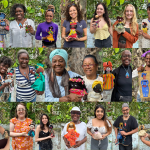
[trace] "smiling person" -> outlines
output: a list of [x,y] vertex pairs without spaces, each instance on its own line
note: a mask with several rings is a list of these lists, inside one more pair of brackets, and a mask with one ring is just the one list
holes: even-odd
[[63,49],[56,49],[51,52],[49,57],[52,67],[47,69],[46,71],[45,78],[45,101],[48,102],[63,102],[74,101],[79,102],[82,97],[83,96],[77,95],[76,95],[72,93],[69,94],[69,78],[74,78],[72,77],[80,76],[78,74],[71,71],[68,71],[64,68],[67,68],[68,55],[66,51]]
[[26,9],[24,5],[22,4],[14,4],[11,8],[11,13],[10,11],[11,17],[15,18],[15,20],[11,22],[10,23],[10,41],[9,46],[12,47],[32,47],[32,35],[35,35],[35,27],[34,22],[30,19],[25,18]]
[[50,135],[50,131],[49,126],[50,125],[49,118],[47,114],[42,114],[40,118],[40,125],[37,126],[35,136],[35,142],[38,142],[39,146],[39,150],[52,150],[53,146],[51,139],[52,139],[54,135]]
[[[110,122],[106,117],[105,110],[103,106],[102,105],[98,105],[95,107],[94,114],[95,118],[90,120],[89,121],[87,125],[87,132],[91,137],[91,150],[107,150],[108,144],[108,139],[107,137],[110,133],[111,135],[112,130],[112,126]],[[102,136],[103,137],[99,139],[95,139],[94,134],[96,129],[97,131],[98,130],[99,134],[100,132]]]
[[131,52],[128,50],[126,50],[122,52],[121,57],[122,63],[119,67],[114,70],[113,70],[112,74],[114,74],[115,78],[115,83],[111,98],[111,101],[118,101],[116,102],[123,101],[130,101],[131,103],[132,99],[132,69],[130,64],[131,62]]
[[86,87],[88,91],[88,93],[92,92],[93,90],[92,86],[93,82],[97,80],[103,82],[103,78],[98,75],[97,73],[98,69],[98,65],[99,65],[97,60],[95,56],[91,55],[86,55],[83,60],[82,66],[83,68],[83,70],[85,74],[86,75],[82,77],[85,82]]
[[[35,38],[38,40],[42,40],[42,46],[45,47],[56,47],[56,44],[58,32],[58,25],[52,22],[52,21],[54,18],[55,7],[53,5],[49,5],[47,11],[46,9],[45,16],[46,22],[41,23],[38,25]],[[42,33],[42,36],[39,35]]]
[[[0,139],[0,150],[9,150],[10,148],[10,144],[9,146],[10,142],[9,137],[2,139]],[[0,127],[0,134],[4,136],[2,137],[6,137],[6,133],[8,133],[1,125]]]
[[85,150],[85,143],[87,140],[87,131],[86,124],[84,122],[80,121],[80,118],[81,112],[79,108],[75,106],[75,108],[74,106],[70,112],[71,112],[71,117],[72,121],[70,121],[74,123],[76,128],[76,132],[80,134],[76,141],[76,144],[72,147],[71,147],[69,142],[64,136],[66,133],[67,135],[67,125],[71,122],[69,122],[65,125],[61,135],[62,136],[64,141],[66,145],[66,150]]
[[[83,19],[83,16],[79,6],[76,5],[78,4],[71,3],[70,2],[67,6],[66,12],[65,13],[66,19],[63,24],[62,35],[62,39],[63,37],[65,41],[64,44],[63,48],[64,47],[85,47],[84,41],[88,40],[87,39],[87,27],[86,23]],[[71,34],[72,36],[70,37],[69,38],[69,33],[73,33]],[[73,35],[74,33],[75,37],[73,38]],[[72,24],[72,25],[70,24],[71,22]]]
[[[9,58],[5,56],[4,56],[0,58],[0,78],[1,82],[0,83],[0,95],[1,97],[4,92],[5,87],[7,87],[12,83],[7,82],[6,84],[5,82],[3,83],[4,80],[9,79],[7,77],[7,73],[8,69],[12,64],[12,60]],[[8,99],[9,102],[11,98],[11,97],[11,93]]]
[[[135,118],[129,114],[130,108],[129,110],[129,105],[126,103],[125,102],[122,106],[122,111],[123,115],[119,116],[116,120],[113,125],[115,128],[115,134],[116,138],[115,140],[115,144],[119,144],[119,150],[132,150],[132,134],[136,133],[137,131],[138,133],[138,126],[137,122]],[[123,137],[121,138],[123,139],[119,139],[119,142],[117,138],[117,137],[119,131]]]
[[30,136],[28,136],[28,132],[30,131],[30,127],[29,126],[33,121],[29,118],[27,118],[27,110],[25,105],[23,104],[25,103],[18,103],[16,107],[15,114],[15,118],[12,118],[10,121],[10,135],[12,138],[12,146],[13,150],[23,150],[27,149],[29,150],[33,150],[33,138]]
[[123,19],[125,20],[121,21],[124,23],[125,30],[122,33],[118,32],[114,29],[114,26],[120,22],[118,21],[116,21],[113,25],[113,48],[131,48],[133,47],[133,43],[135,43],[138,39],[138,25],[137,21],[135,8],[132,4],[128,4],[127,6],[126,4],[123,14]]
[[96,5],[96,9],[94,13],[94,18],[91,19],[90,26],[90,32],[93,33],[94,33],[95,41],[95,47],[101,48],[104,47],[104,48],[107,47],[111,47],[112,43],[111,45],[111,40],[110,33],[112,36],[112,29],[111,22],[108,16],[107,8],[106,8],[105,4],[100,2]]

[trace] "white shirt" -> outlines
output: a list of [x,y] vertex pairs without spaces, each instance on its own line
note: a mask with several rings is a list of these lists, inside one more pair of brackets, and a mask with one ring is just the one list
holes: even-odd
[[[26,33],[25,27],[25,23],[23,24],[23,28],[20,28],[16,20],[15,20],[11,22],[9,28],[10,39],[10,43],[9,46],[14,47],[32,47],[32,34],[30,33]],[[31,19],[27,19],[26,21],[28,25],[31,25],[35,31],[35,26],[33,21]]]
[[[87,128],[85,123],[83,122],[79,123],[81,124],[75,124],[76,128],[76,131],[80,134],[76,141],[80,141],[84,139],[87,135]],[[85,143],[83,143],[80,147],[74,148],[70,148],[66,147],[67,150],[85,150]],[[69,122],[65,125],[65,126],[63,130],[61,136],[63,137],[66,133],[67,135],[67,126]]]

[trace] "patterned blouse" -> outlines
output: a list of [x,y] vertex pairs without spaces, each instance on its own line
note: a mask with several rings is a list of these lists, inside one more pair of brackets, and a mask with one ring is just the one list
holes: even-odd
[[[18,137],[12,137],[12,146],[13,150],[33,150],[33,138],[29,136],[25,137],[27,136],[20,136]],[[19,121],[16,117],[14,118],[13,118],[9,121],[12,123],[13,123],[15,127],[14,126],[14,131],[12,131],[16,133],[20,133],[24,132],[28,133],[30,129],[29,125],[33,122],[32,121],[30,118],[26,118],[26,120],[24,121]]]

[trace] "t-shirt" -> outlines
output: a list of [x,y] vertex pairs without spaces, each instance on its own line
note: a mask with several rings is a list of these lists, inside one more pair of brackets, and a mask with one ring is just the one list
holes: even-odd
[[[138,124],[136,120],[133,116],[130,116],[128,120],[126,121],[127,122],[123,121],[123,115],[122,115],[120,116],[116,119],[116,120],[113,125],[114,127],[118,128],[118,132],[119,130],[119,128],[122,124],[123,126],[123,131],[128,132],[129,132],[137,128],[138,128]],[[132,135],[127,135],[124,142],[123,143],[124,137],[121,139],[119,139],[119,143],[125,146],[128,146],[131,142],[132,144]],[[126,127],[125,125],[126,123]]]
[[[79,139],[78,137],[76,141],[80,141],[84,139],[87,135],[87,128],[85,123],[83,122],[79,123],[81,124],[75,124],[76,130],[80,135],[79,134]],[[67,150],[85,150],[85,143],[83,143],[80,147],[74,148],[70,148],[66,147]],[[67,126],[69,122],[65,125],[65,126],[63,130],[61,136],[63,137],[66,133],[67,135]]]
[[[77,22],[77,26],[76,30],[80,32],[78,33],[77,31],[78,38],[84,37],[83,36],[83,32],[84,34],[83,29],[86,28],[87,28],[86,22],[83,20],[79,21],[81,22]],[[64,45],[63,47],[85,47],[84,42],[85,41],[79,41],[73,40],[75,41],[66,42],[65,40]],[[70,22],[65,20],[63,24],[63,27],[67,28],[66,29],[65,33],[66,31],[66,33],[70,31]],[[67,34],[66,36],[68,36]]]
[[[132,96],[132,72],[130,68],[131,67],[125,67],[125,68],[124,70],[123,66],[121,66],[118,77],[117,82],[116,81],[117,86],[116,99],[118,100],[120,96]],[[130,78],[126,78],[126,72],[128,69],[129,77]]]

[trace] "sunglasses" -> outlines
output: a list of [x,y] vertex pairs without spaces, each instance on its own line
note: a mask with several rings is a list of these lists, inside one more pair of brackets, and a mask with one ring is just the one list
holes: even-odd
[[69,9],[71,6],[75,6],[75,4],[73,3],[67,6]]
[[75,114],[80,115],[82,113],[78,111],[71,111],[71,114]]
[[48,11],[50,11],[54,12],[54,9],[48,9]]

